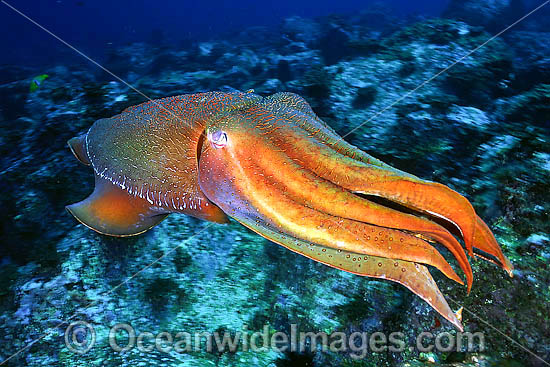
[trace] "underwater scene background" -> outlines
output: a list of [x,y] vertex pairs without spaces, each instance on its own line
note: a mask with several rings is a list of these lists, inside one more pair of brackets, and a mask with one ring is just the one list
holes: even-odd
[[[0,198],[0,365],[13,366],[545,366],[550,364],[550,8],[547,1],[509,0],[390,1],[204,2],[55,1],[0,3]],[[172,215],[151,231],[133,238],[112,238],[98,234],[75,221],[64,207],[87,196],[93,188],[93,175],[72,156],[66,141],[85,132],[97,119],[114,116],[124,109],[153,98],[215,90],[251,91],[263,96],[288,90],[304,97],[320,117],[349,142],[389,164],[419,177],[443,183],[466,196],[493,232],[515,269],[513,279],[488,261],[472,261],[475,282],[470,294],[435,270],[431,272],[454,311],[461,309],[465,331],[475,335],[471,343],[457,343],[460,333],[425,302],[401,285],[347,273],[310,260],[264,239],[236,222],[218,226],[183,215]],[[216,333],[230,336],[259,333],[258,342],[279,332],[289,336],[295,330],[357,337],[347,348],[323,350],[310,341],[302,348],[224,348],[217,343],[209,349],[205,337],[200,348],[179,351],[175,344],[186,333]],[[365,347],[364,338],[392,336],[400,340]],[[128,343],[132,333],[143,338]]]

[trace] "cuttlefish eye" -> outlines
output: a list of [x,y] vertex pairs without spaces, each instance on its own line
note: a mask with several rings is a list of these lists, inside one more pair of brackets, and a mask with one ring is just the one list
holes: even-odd
[[228,139],[227,135],[224,131],[220,130],[208,134],[208,138],[213,148],[218,149],[225,147],[227,145]]

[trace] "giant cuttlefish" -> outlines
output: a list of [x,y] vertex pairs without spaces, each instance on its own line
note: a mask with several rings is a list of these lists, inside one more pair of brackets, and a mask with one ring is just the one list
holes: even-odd
[[66,208],[83,224],[103,234],[115,236],[137,235],[156,225],[170,213],[182,213],[217,223],[228,222],[228,215],[260,235],[293,251],[327,265],[359,275],[391,280],[404,285],[427,302],[445,318],[462,330],[462,325],[445,300],[425,265],[431,265],[456,282],[465,284],[433,244],[438,243],[448,249],[464,272],[469,292],[474,278],[466,253],[452,231],[463,241],[467,252],[493,262],[512,274],[512,265],[504,255],[487,225],[479,218],[468,200],[447,186],[424,180],[394,168],[347,143],[316,115],[304,99],[293,93],[279,93],[264,98],[251,92],[239,93],[209,92],[163,98],[131,107],[116,116],[96,121],[86,134],[69,140],[69,146],[79,161],[93,167],[95,174],[95,190],[87,199]]

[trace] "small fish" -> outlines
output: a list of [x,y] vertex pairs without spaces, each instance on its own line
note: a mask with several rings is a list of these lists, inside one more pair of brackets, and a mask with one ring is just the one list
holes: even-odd
[[33,78],[30,84],[30,89],[29,87],[30,92],[34,92],[40,88],[43,81],[49,77],[50,76],[46,74],[42,74]]

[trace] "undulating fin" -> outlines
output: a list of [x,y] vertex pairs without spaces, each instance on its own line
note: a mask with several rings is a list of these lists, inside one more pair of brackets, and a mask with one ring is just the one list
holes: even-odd
[[244,225],[264,237],[302,255],[332,267],[358,275],[390,280],[402,284],[425,301],[446,319],[463,332],[463,326],[448,304],[428,270],[426,266],[408,261],[390,259],[381,257],[362,255],[342,250],[338,250],[302,241],[264,227],[258,227],[253,222],[238,220]]
[[130,236],[142,233],[161,222],[168,214],[164,211],[150,204],[147,200],[131,195],[126,191],[114,185],[110,182],[95,175],[95,187],[93,192],[89,197],[82,201],[65,207],[78,221],[90,228],[100,233],[113,236]]
[[88,157],[86,149],[86,134],[84,134],[73,138],[68,141],[68,144],[72,153],[79,161],[85,165],[89,166],[91,163]]
[[211,92],[189,95],[169,97],[130,107],[118,115],[96,121],[86,136],[86,151],[94,169],[95,173],[131,193],[149,201],[151,205],[164,208],[168,212],[177,212],[220,223],[227,223],[228,217],[206,198],[197,185],[197,168],[200,152],[204,139],[205,122],[217,118],[223,119],[225,114],[262,98],[252,94]]

